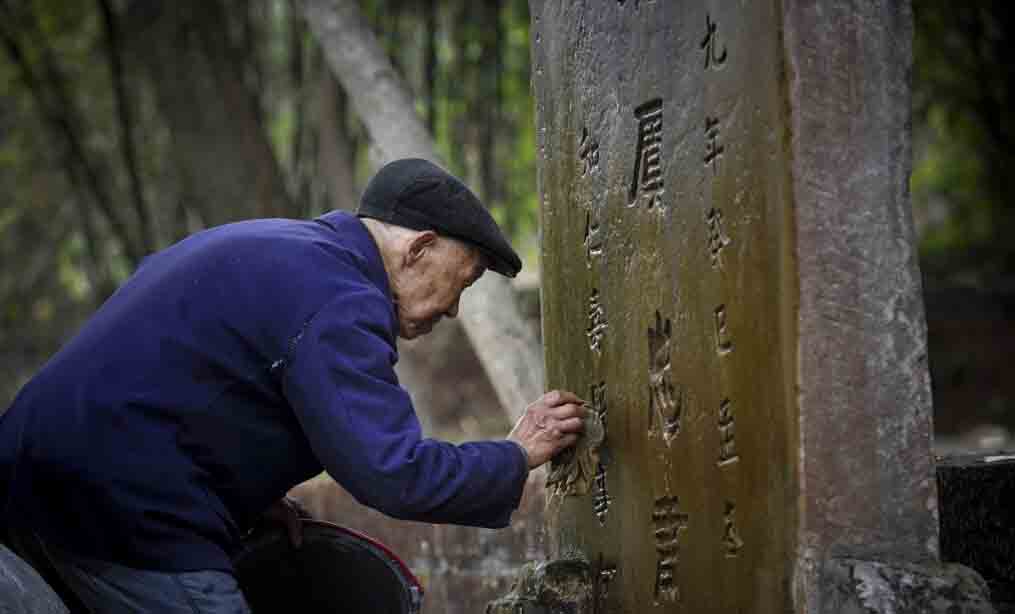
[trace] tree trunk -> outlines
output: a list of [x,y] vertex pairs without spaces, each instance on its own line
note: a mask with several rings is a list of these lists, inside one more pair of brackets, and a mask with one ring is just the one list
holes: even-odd
[[478,87],[481,99],[489,102],[480,106],[478,117],[480,136],[479,154],[481,183],[487,206],[491,208],[501,205],[501,195],[497,185],[496,158],[497,135],[501,124],[500,117],[500,107],[501,43],[500,0],[488,0],[482,4],[481,16],[482,20],[481,51]]
[[[440,163],[432,137],[416,114],[414,104],[407,87],[398,77],[391,62],[362,18],[354,0],[304,0],[304,14],[332,69],[344,87],[357,113],[366,127],[383,162],[406,157],[419,157]],[[508,280],[492,273],[464,295],[461,321],[505,411],[514,420],[542,391],[542,358],[538,342],[523,320]]]
[[289,164],[291,183],[294,187],[293,192],[301,206],[301,210],[305,211],[310,200],[310,183],[308,179],[309,174],[304,164],[307,105],[306,70],[304,58],[304,38],[305,24],[299,13],[299,8],[294,0],[290,0],[286,8],[287,46],[290,92],[292,108],[292,139]]
[[437,102],[436,87],[438,58],[437,49],[438,26],[437,21],[437,0],[426,0],[424,6],[424,17],[426,45],[425,49],[423,90],[427,105],[426,127],[431,135],[436,134],[437,126]]
[[317,125],[318,129],[317,150],[317,170],[315,174],[323,185],[325,209],[338,209],[354,211],[357,203],[354,178],[354,156],[344,124],[345,116],[340,111],[339,97],[341,96],[340,87],[329,70],[322,70],[320,74],[317,97]]
[[216,225],[245,218],[294,215],[295,210],[285,185],[281,169],[259,120],[256,101],[243,82],[241,64],[228,40],[219,3],[188,0],[166,3],[155,0],[134,0],[128,12],[129,27],[123,29],[131,34],[130,49],[149,73],[160,111],[170,126],[173,143],[172,152],[182,176],[181,193],[192,210],[196,209],[205,223]]
[[[98,210],[108,224],[113,235],[123,248],[123,253],[130,267],[136,266],[144,255],[133,240],[129,225],[120,215],[109,186],[109,177],[92,158],[86,147],[82,115],[68,88],[65,77],[58,64],[56,55],[41,34],[34,14],[29,9],[20,15],[24,20],[19,24],[35,37],[41,48],[41,60],[44,77],[36,75],[22,48],[16,32],[12,30],[16,16],[4,3],[0,32],[0,39],[12,61],[21,73],[21,78],[34,97],[40,115],[57,140],[63,140],[67,147],[67,171],[72,174],[80,171],[80,184],[86,188]],[[71,185],[77,185],[78,175],[70,176]]]
[[122,46],[119,28],[110,0],[96,0],[102,18],[105,35],[105,46],[115,98],[119,132],[119,141],[123,162],[128,174],[131,196],[138,224],[141,249],[147,254],[156,251],[158,243],[145,197],[139,166],[139,161],[135,145],[133,111],[131,101],[125,81],[126,77],[122,57]]

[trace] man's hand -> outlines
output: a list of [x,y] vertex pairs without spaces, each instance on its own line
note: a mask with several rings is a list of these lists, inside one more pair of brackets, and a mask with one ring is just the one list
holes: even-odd
[[266,521],[284,526],[289,536],[291,544],[295,547],[300,547],[303,541],[302,528],[302,520],[311,518],[310,514],[295,500],[288,497],[284,497],[270,506],[263,516]]
[[583,428],[583,419],[586,413],[583,401],[571,392],[554,390],[545,394],[527,408],[506,439],[519,443],[527,453],[530,469],[534,469],[551,459],[557,454],[575,443]]

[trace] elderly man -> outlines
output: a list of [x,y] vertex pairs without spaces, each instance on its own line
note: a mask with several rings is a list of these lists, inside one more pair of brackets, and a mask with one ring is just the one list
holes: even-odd
[[489,527],[505,527],[520,498],[528,472],[573,443],[582,429],[583,403],[570,392],[551,392],[533,403],[506,439],[456,445],[423,438],[409,396],[395,379],[396,335],[410,339],[430,332],[440,319],[457,315],[460,295],[488,269],[513,277],[522,265],[488,213],[461,182],[429,162],[412,158],[387,165],[368,183],[357,217],[336,211],[313,221],[259,220],[236,223],[198,233],[149,258],[22,390],[0,423],[0,518],[16,543],[34,544],[81,600],[96,612],[247,612],[233,575],[231,557],[244,533],[268,510],[293,522],[293,509],[282,502],[286,490],[324,470],[363,503],[398,518]]

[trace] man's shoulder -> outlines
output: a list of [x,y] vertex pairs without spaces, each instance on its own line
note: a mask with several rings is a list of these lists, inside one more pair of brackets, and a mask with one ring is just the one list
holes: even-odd
[[195,251],[203,249],[223,250],[271,259],[309,257],[328,254],[335,255],[343,254],[355,255],[363,251],[348,225],[339,232],[317,220],[305,220],[278,218],[265,218],[240,221],[208,229],[191,236],[169,249],[182,248],[186,251]]
[[313,220],[273,219],[246,220],[212,228],[193,235],[149,259],[142,268],[171,268],[177,270],[202,270],[242,283],[262,284],[266,282],[322,282],[332,277],[361,278],[383,288],[386,284],[382,261],[368,233],[359,221],[350,215],[334,216]]
[[325,305],[343,297],[355,296],[368,303],[391,304],[391,295],[383,263],[370,235],[358,220],[351,216],[339,216],[337,225],[320,220],[259,219],[228,224],[197,233],[146,260],[121,292],[121,302],[144,302],[147,309],[160,309],[168,303],[184,303],[192,319],[225,320],[235,323],[251,322],[262,329],[264,321],[287,330],[300,324]]

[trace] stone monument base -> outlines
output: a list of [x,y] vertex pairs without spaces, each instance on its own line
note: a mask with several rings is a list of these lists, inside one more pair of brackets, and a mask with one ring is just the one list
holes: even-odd
[[486,614],[549,614],[553,612],[571,612],[575,614],[593,611],[593,585],[592,581],[593,573],[592,567],[588,562],[580,560],[555,560],[537,564],[533,563],[525,566],[521,571],[510,593],[486,606]]
[[[833,558],[825,563],[821,580],[821,614],[994,614],[995,610],[990,601],[987,584],[976,571],[958,564],[918,564],[902,562],[894,563],[846,558]],[[526,566],[509,594],[487,606],[486,614],[550,614],[558,612],[577,614],[599,614],[594,596],[600,595],[600,604],[608,603],[609,596],[603,592],[607,584],[600,582],[601,572],[593,565],[583,560],[555,560]]]
[[834,557],[825,563],[821,582],[822,602],[821,613],[826,614],[901,614],[907,613],[936,614],[993,614],[995,610],[991,604],[986,583],[976,571],[958,564],[930,564],[894,563]]

